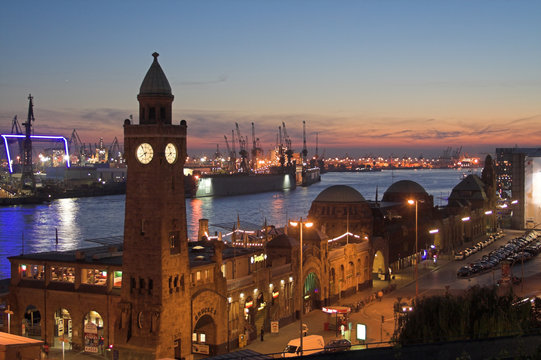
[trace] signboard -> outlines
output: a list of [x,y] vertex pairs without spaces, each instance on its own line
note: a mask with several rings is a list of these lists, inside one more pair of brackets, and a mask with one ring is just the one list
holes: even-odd
[[357,335],[357,340],[364,341],[366,340],[366,325],[364,324],[356,323],[357,327],[356,331]]
[[279,322],[277,321],[271,321],[271,333],[279,333]]
[[203,344],[194,344],[196,343],[192,344],[192,353],[202,354],[209,355],[210,353],[210,349],[209,345]]
[[89,322],[85,324],[84,329],[84,351],[87,352],[94,353],[98,353],[98,340],[97,325],[91,322]]

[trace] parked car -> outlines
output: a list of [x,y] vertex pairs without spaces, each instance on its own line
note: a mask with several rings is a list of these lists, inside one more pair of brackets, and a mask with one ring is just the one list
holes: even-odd
[[335,352],[346,351],[350,349],[351,347],[351,343],[349,340],[345,339],[336,339],[330,341],[325,345],[324,350],[326,352]]
[[462,266],[457,272],[457,276],[460,277],[467,277],[470,273],[470,267],[468,266]]

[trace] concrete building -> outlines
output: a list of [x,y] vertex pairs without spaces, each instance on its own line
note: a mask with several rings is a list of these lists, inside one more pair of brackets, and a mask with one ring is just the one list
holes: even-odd
[[498,185],[498,190],[503,198],[510,200],[502,204],[509,206],[503,212],[511,217],[510,226],[514,229],[534,228],[541,224],[541,183],[539,180],[541,172],[541,148],[496,148],[496,170]]

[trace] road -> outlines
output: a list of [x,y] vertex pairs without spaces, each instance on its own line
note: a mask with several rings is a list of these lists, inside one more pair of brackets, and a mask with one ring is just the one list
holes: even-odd
[[[473,285],[488,286],[494,284],[501,278],[501,268],[481,274],[467,278],[458,278],[456,274],[459,268],[476,260],[505,244],[512,239],[522,235],[524,231],[506,230],[505,236],[480,251],[461,261],[441,259],[435,264],[429,260],[419,263],[418,276],[419,296],[443,295],[447,291],[452,294],[459,294]],[[415,280],[413,267],[409,267],[395,274],[393,282],[397,285],[397,289],[383,297],[380,301],[376,301],[363,307],[359,312],[352,312],[349,317],[354,329],[357,323],[365,324],[367,331],[366,343],[368,347],[387,346],[394,332],[395,322],[393,307],[399,297],[404,302],[410,303],[415,294]],[[514,285],[513,289],[516,295],[527,296],[541,294],[541,256],[537,256],[531,261],[513,266],[512,271],[513,275],[521,278],[524,271],[524,281],[519,285]],[[258,339],[249,344],[246,348],[267,354],[278,353],[283,350],[289,340],[299,336],[299,325],[298,322],[280,328],[280,334],[268,334],[263,342]],[[341,338],[341,335],[336,336],[335,331],[324,331],[323,323],[329,321],[328,315],[319,310],[315,310],[305,315],[303,320],[308,326],[310,330],[309,334],[315,334],[322,335],[327,343],[330,339]],[[387,282],[374,280],[374,287],[340,300],[340,304],[348,304],[355,303],[385,286]],[[360,343],[356,339],[355,329],[350,336],[354,347],[361,347]]]

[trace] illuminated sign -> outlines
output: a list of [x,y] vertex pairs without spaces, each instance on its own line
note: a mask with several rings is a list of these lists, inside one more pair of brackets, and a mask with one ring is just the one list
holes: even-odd
[[[52,140],[63,141],[64,145],[66,165],[69,169],[70,166],[68,144],[67,139],[61,136],[49,136],[35,135],[31,135],[30,138],[36,140]],[[11,160],[11,156],[8,145],[8,139],[23,139],[27,136],[23,135],[7,134],[2,134],[1,136],[4,140],[7,157],[8,158],[9,172],[13,174],[13,170]]]
[[248,301],[245,303],[245,307],[248,308],[252,307],[253,305],[253,301]]
[[279,295],[279,291],[273,291],[272,293],[272,297],[275,298],[277,298]]
[[366,339],[366,325],[364,324],[357,323],[357,332],[356,330],[357,336],[357,340],[365,341]]
[[256,263],[264,261],[267,257],[267,255],[265,254],[261,254],[259,255],[255,255],[251,257],[251,263]]

